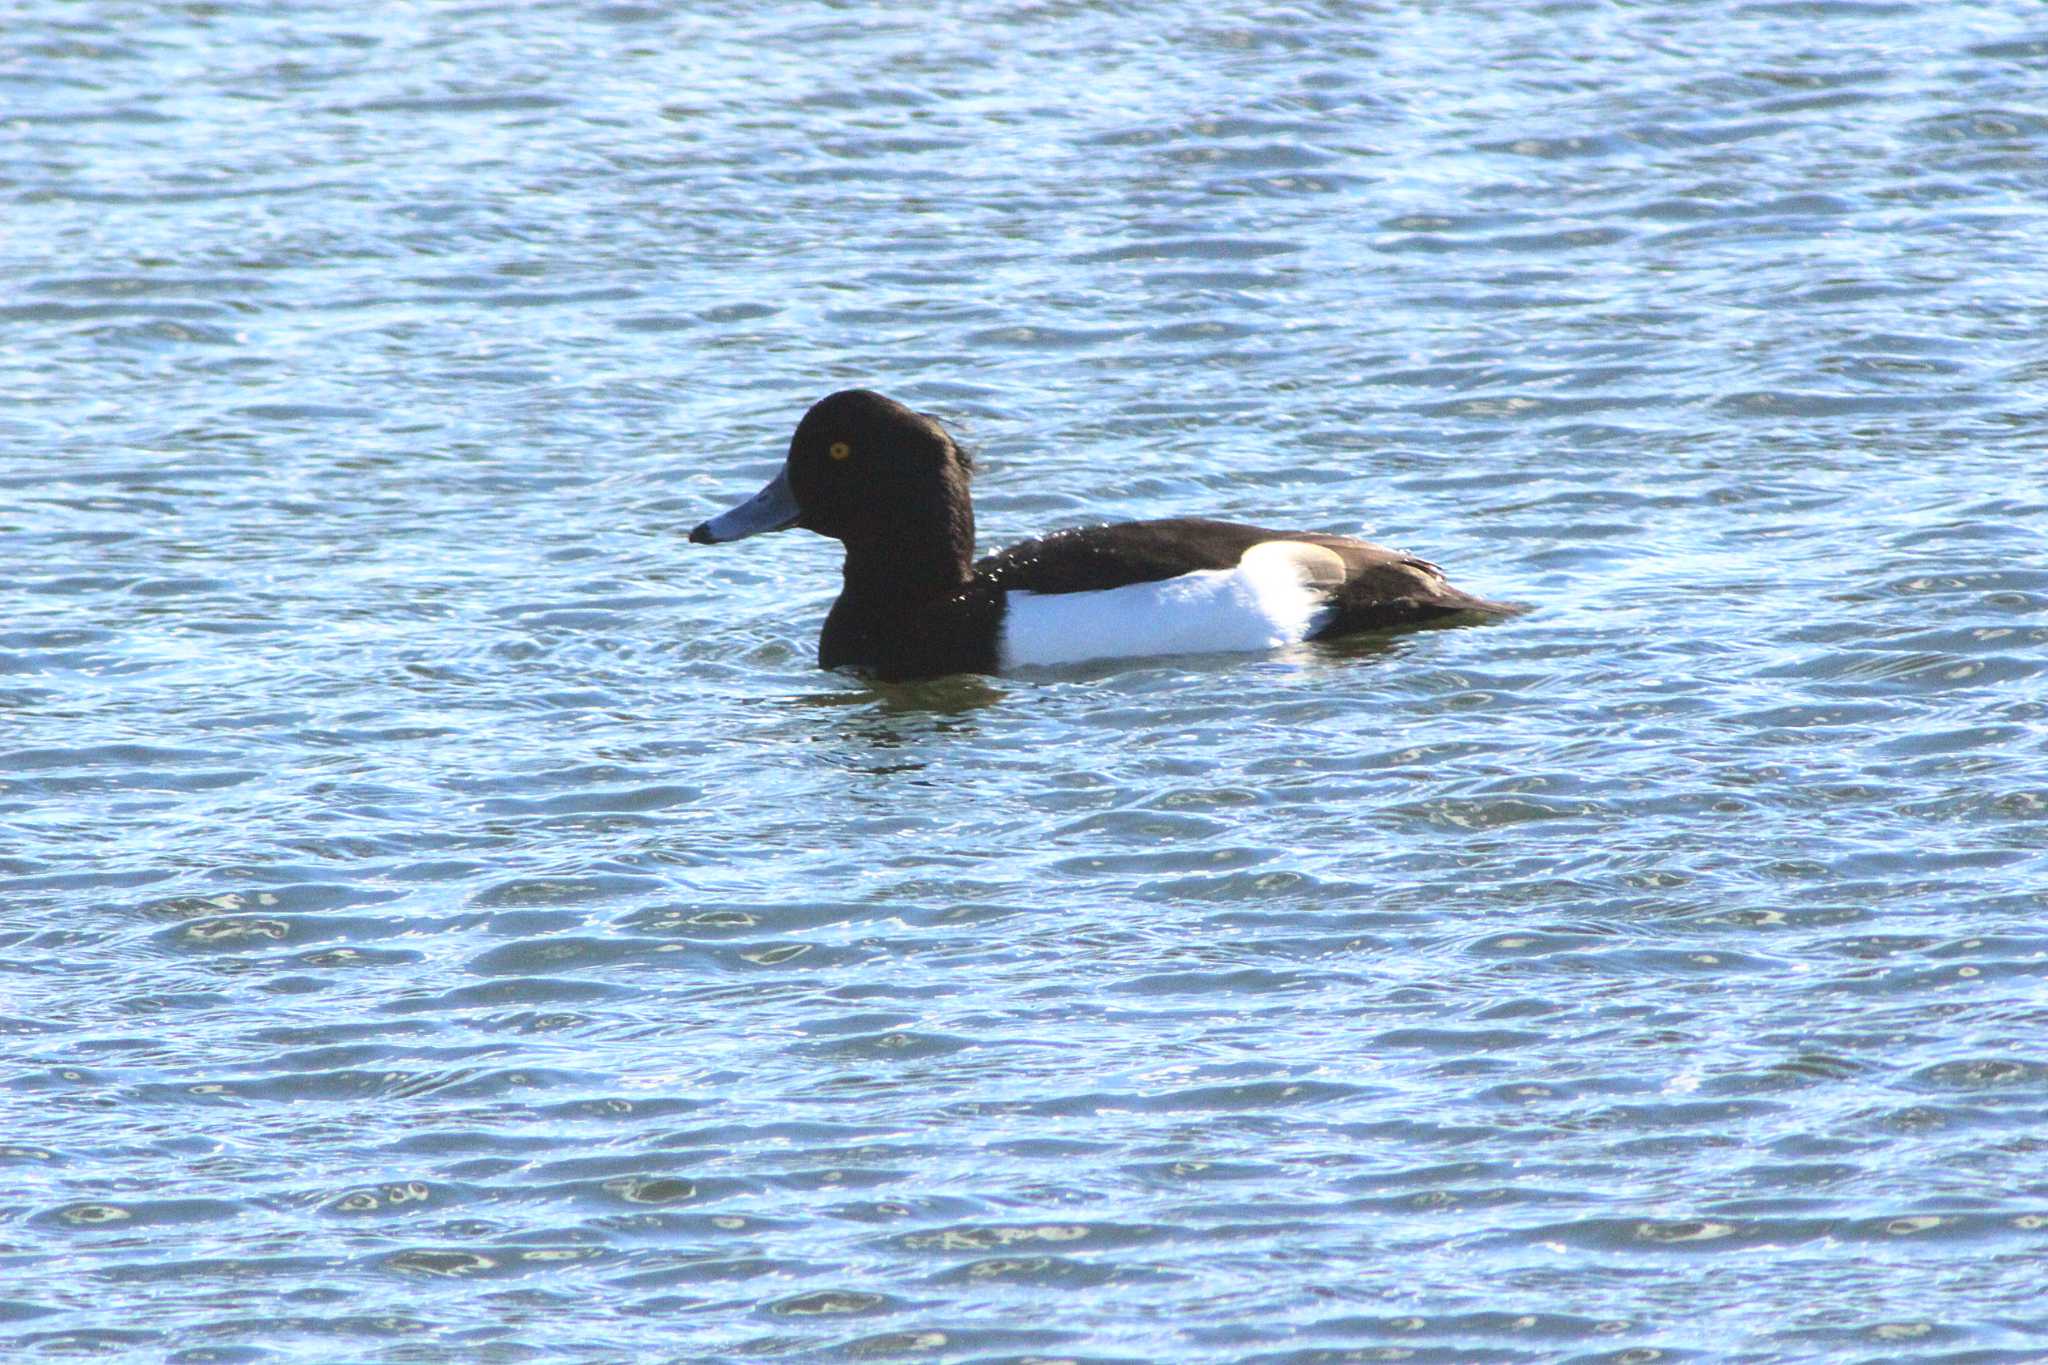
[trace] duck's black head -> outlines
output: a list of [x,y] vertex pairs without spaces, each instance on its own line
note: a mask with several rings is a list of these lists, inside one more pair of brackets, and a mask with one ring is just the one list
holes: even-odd
[[821,399],[800,419],[783,468],[755,498],[698,526],[689,537],[696,543],[721,543],[797,525],[847,544],[849,577],[854,576],[858,560],[890,565],[894,576],[925,581],[933,575],[964,581],[973,550],[974,526],[969,490],[970,461],[939,423],[871,390],[846,390]]

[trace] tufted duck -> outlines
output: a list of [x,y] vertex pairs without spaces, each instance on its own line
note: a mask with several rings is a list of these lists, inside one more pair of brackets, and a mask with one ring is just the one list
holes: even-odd
[[1464,612],[1499,616],[1519,610],[1454,589],[1434,564],[1363,540],[1185,517],[1061,530],[975,562],[969,460],[938,422],[874,392],[849,389],[818,401],[799,422],[783,469],[752,499],[694,528],[692,542],[712,545],[797,525],[845,544],[844,586],[824,625],[818,650],[821,668],[850,666],[889,681],[1107,658],[1217,651],[1257,651],[1310,639],[1426,622]]

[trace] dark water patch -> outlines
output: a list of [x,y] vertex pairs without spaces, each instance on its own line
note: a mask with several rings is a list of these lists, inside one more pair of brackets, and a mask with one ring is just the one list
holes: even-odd
[[133,125],[168,125],[182,122],[178,116],[140,104],[119,104],[94,108],[76,108],[60,112],[18,112],[11,117],[29,125],[45,124],[88,125],[102,123]]
[[1300,245],[1290,242],[1250,238],[1182,237],[1159,239],[1081,253],[1073,259],[1080,264],[1186,259],[1205,260],[1253,260],[1300,251]]
[[961,150],[965,144],[956,137],[929,137],[877,134],[840,139],[822,145],[821,150],[827,155],[850,160],[883,160],[893,162],[899,158],[914,159],[931,154],[941,154]]
[[911,1061],[951,1055],[979,1045],[976,1039],[911,1030],[896,1029],[885,1032],[859,1035],[800,1045],[799,1050],[810,1056],[848,1061],[872,1060]]
[[1316,983],[1302,974],[1256,968],[1238,968],[1211,972],[1154,972],[1132,979],[1115,987],[1117,991],[1142,996],[1180,996],[1232,998],[1296,992],[1314,988]]
[[561,107],[569,102],[566,98],[533,92],[503,92],[453,95],[398,97],[366,101],[338,111],[349,114],[380,113],[448,113],[545,111]]
[[242,1212],[239,1206],[227,1201],[203,1199],[156,1199],[73,1203],[40,1211],[30,1216],[34,1225],[71,1231],[135,1231],[197,1223],[212,1224],[235,1220]]
[[887,1295],[851,1290],[820,1290],[790,1296],[762,1305],[760,1311],[775,1317],[867,1316],[902,1312],[909,1304]]
[[103,1328],[26,1333],[15,1339],[22,1345],[39,1353],[53,1356],[118,1354],[160,1345],[166,1341],[167,1333],[147,1328],[121,1329]]
[[1119,330],[1105,330],[1090,332],[1023,326],[1013,326],[977,332],[966,338],[969,344],[981,347],[1013,347],[1025,349],[1079,349],[1116,343],[1125,340],[1131,333]]
[[224,317],[233,311],[230,307],[218,304],[157,299],[139,300],[129,302],[69,303],[52,300],[0,307],[0,321],[36,323],[60,323],[88,321],[105,318],[136,317],[164,320],[197,320]]
[[[291,917],[320,915],[324,912],[351,907],[389,903],[400,894],[389,888],[310,880],[298,881],[291,878],[321,869],[281,867],[260,870],[221,868],[223,881],[246,888],[154,898],[135,907],[135,914],[152,921],[185,921],[210,918],[232,918],[242,914],[267,914]],[[342,918],[332,921],[347,931],[375,935],[376,920]]]
[[494,884],[471,902],[477,909],[498,910],[531,906],[579,905],[589,901],[603,901],[630,898],[661,890],[663,884],[658,878],[606,873],[602,876],[578,876],[521,878]]
[[1789,417],[1822,418],[1910,412],[1919,409],[1952,410],[1976,405],[1978,399],[1950,394],[1852,394],[1782,389],[1741,392],[1718,400],[1716,406],[1730,415],[1781,419]]
[[27,283],[25,288],[32,292],[61,296],[105,299],[195,294],[233,297],[263,292],[273,287],[270,282],[243,273],[215,274],[154,270],[125,273],[46,276]]
[[1070,1221],[1034,1223],[970,1223],[894,1235],[885,1241],[891,1249],[911,1253],[923,1260],[970,1261],[979,1254],[990,1251],[1054,1251],[1069,1256],[1087,1252],[1108,1252],[1151,1245],[1171,1235],[1166,1229],[1143,1225]]
[[334,1263],[320,1258],[281,1255],[226,1258],[184,1258],[178,1260],[108,1265],[96,1272],[95,1278],[114,1284],[173,1286],[185,1281],[205,1283],[225,1279],[287,1283],[322,1277],[334,1269]]
[[935,1285],[977,1289],[1013,1287],[1037,1291],[1081,1291],[1120,1286],[1136,1287],[1148,1283],[1169,1283],[1184,1277],[1152,1267],[1112,1265],[1058,1256],[989,1256],[938,1272],[930,1278]]
[[[155,939],[165,950],[184,953],[209,953],[263,950],[343,939],[357,942],[390,938],[409,928],[404,921],[383,921],[364,918],[311,915],[269,915],[258,913],[191,918],[156,932]],[[417,954],[400,951],[399,961],[415,958]],[[272,895],[266,899],[275,904],[278,898]]]
[[1592,1219],[1536,1226],[1513,1234],[1514,1239],[1534,1247],[1557,1245],[1573,1249],[1652,1256],[1717,1256],[1750,1252],[1761,1246],[1809,1244],[1836,1233],[1836,1225],[1828,1220],[1776,1218],[1736,1220],[1664,1217],[1636,1219]]
[[595,1247],[509,1247],[494,1243],[486,1247],[436,1245],[408,1247],[382,1258],[381,1267],[386,1273],[407,1278],[418,1277],[491,1281],[500,1282],[553,1273],[565,1262],[582,1262],[607,1259],[610,1253]]
[[2048,1099],[2048,1061],[1988,1057],[1939,1063],[1916,1072],[1912,1079],[1918,1086],[1935,1091],[1979,1092],[2032,1091]]
[[690,1257],[663,1268],[615,1276],[612,1282],[622,1288],[643,1289],[682,1286],[740,1286],[764,1280],[783,1283],[820,1271],[822,1267],[800,1261],[749,1255],[723,1255],[714,1253]]
[[1071,1332],[1016,1328],[992,1328],[982,1329],[934,1326],[858,1337],[835,1344],[834,1352],[855,1360],[897,1360],[927,1358],[931,1352],[955,1351],[976,1359],[1026,1359],[1056,1349],[1073,1338]]
[[1363,1092],[1359,1087],[1313,1081],[1271,1081],[1234,1085],[1196,1087],[1146,1099],[1142,1107],[1156,1111],[1177,1112],[1269,1112],[1274,1106],[1282,1109],[1331,1103],[1348,1099]]
[[[602,939],[560,936],[525,939],[493,948],[471,959],[466,968],[473,974],[487,976],[527,976],[542,972],[550,974],[629,963],[660,966],[665,956],[688,952],[684,945],[665,940],[612,938]],[[687,967],[687,958],[678,958],[671,966]]]
[[64,1311],[56,1306],[20,1300],[5,1299],[0,1301],[0,1322],[11,1323],[29,1321]]

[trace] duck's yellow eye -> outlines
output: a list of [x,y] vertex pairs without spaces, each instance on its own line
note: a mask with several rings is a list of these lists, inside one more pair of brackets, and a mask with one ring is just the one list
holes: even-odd
[[828,448],[828,454],[834,461],[844,461],[852,455],[852,448],[847,442],[832,442]]

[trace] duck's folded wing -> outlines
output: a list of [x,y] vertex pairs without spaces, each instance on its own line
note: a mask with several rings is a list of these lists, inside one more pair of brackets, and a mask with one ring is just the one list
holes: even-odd
[[1110,524],[1066,530],[1024,542],[976,563],[978,577],[998,588],[1049,594],[1096,591],[1167,579],[1196,571],[1234,568],[1248,549],[1263,542],[1304,538],[1296,534],[1204,519],[1184,518]]

